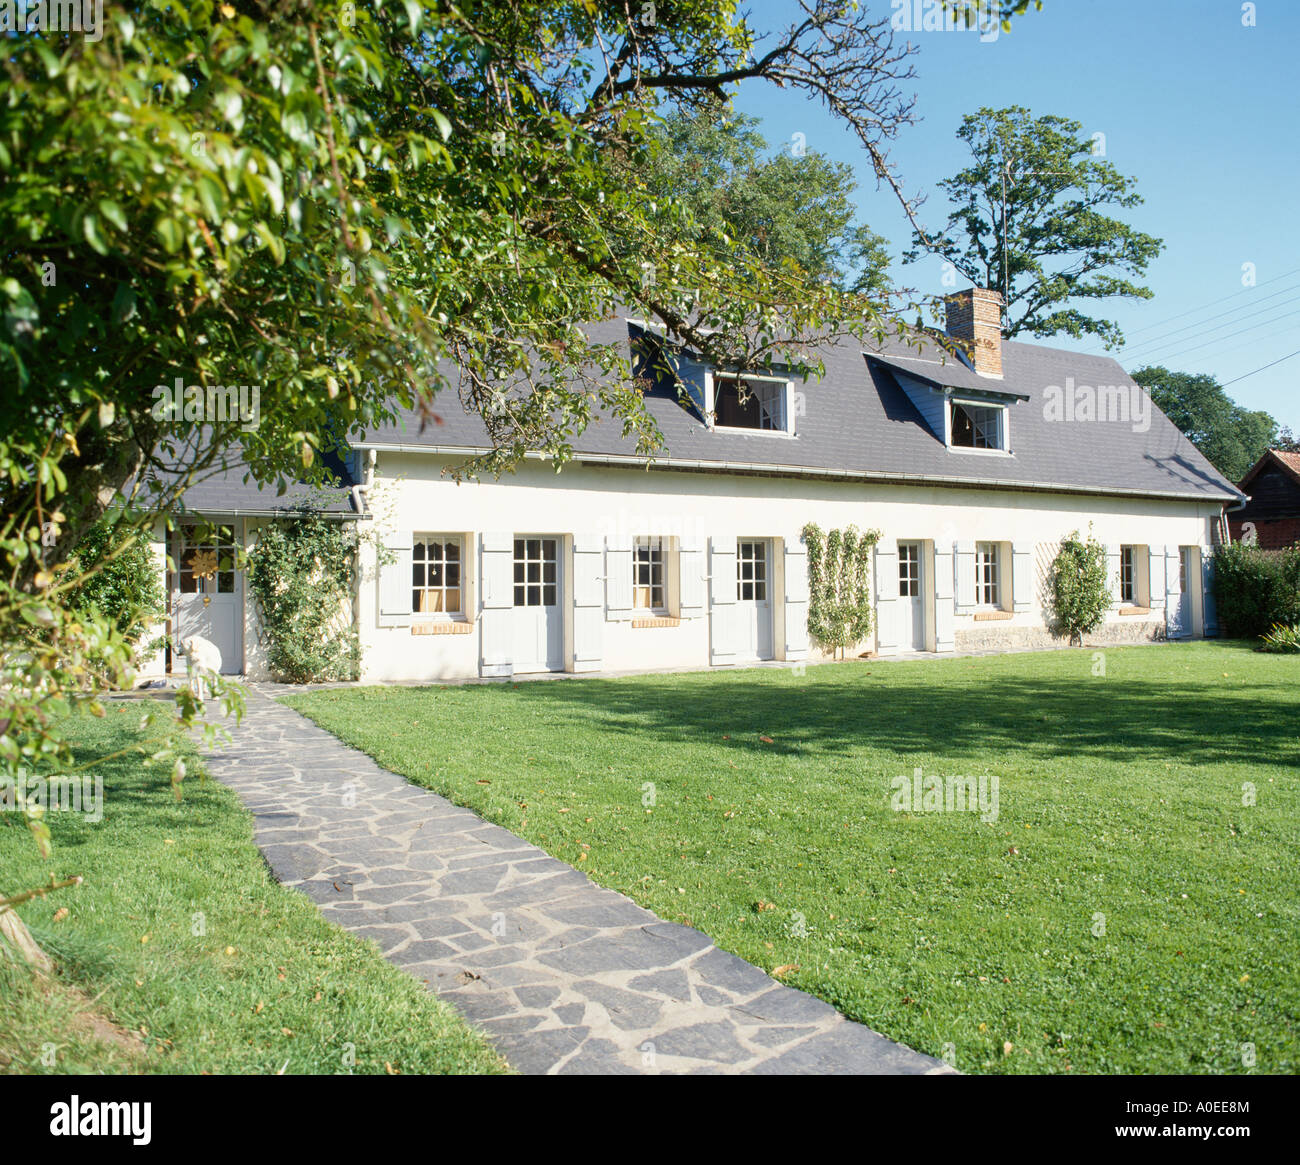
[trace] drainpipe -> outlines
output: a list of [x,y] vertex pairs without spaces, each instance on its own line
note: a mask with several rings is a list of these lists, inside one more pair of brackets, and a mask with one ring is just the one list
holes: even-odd
[[356,512],[363,516],[368,516],[366,503],[364,497],[372,487],[374,472],[377,460],[377,450],[368,448],[365,452],[365,467],[363,473],[362,482],[353,485],[351,489],[352,501]]
[[[364,453],[364,468],[361,482],[353,485],[351,491],[354,508],[359,515],[370,518],[366,496],[372,487],[378,452],[374,449],[366,449]],[[362,644],[361,609],[361,570],[356,571],[356,590],[353,597],[353,621],[358,644]],[[358,657],[358,679],[361,674],[362,660]]]

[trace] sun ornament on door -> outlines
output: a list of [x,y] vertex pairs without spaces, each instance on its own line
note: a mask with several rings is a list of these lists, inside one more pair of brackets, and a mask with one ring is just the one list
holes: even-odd
[[[214,551],[206,548],[195,549],[188,559],[188,566],[190,571],[195,577],[210,581],[218,572],[218,560]],[[207,606],[211,601],[211,596],[205,592],[202,597],[203,605]]]

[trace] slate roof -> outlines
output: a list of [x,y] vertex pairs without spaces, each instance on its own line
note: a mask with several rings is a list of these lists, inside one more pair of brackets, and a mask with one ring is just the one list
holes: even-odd
[[311,487],[301,483],[290,483],[283,494],[277,494],[275,486],[260,487],[249,475],[236,445],[229,450],[222,464],[204,472],[183,494],[181,512],[202,515],[238,516],[287,516],[307,508],[332,516],[355,519],[360,516],[352,504],[351,486],[353,482],[346,462],[330,454],[323,455],[324,462],[337,480],[337,484],[329,487]]
[[[794,438],[708,430],[697,412],[680,403],[675,387],[658,384],[646,394],[646,406],[665,438],[666,447],[655,459],[655,467],[841,477],[963,486],[1183,498],[1216,502],[1235,501],[1242,496],[1153,404],[1148,429],[1139,433],[1129,421],[1091,422],[1048,419],[1049,387],[1133,385],[1116,360],[1037,345],[1004,340],[1002,380],[979,376],[933,341],[916,348],[893,339],[869,352],[852,338],[827,341],[819,349],[826,375],[795,386],[804,395]],[[917,377],[961,389],[978,388],[1023,396],[1008,405],[1012,456],[950,451],[928,427],[894,375],[903,367]],[[434,404],[442,423],[423,428],[414,412],[367,432],[353,445],[434,449],[452,454],[485,449],[490,442],[481,418],[464,410],[455,393],[457,371],[448,369],[452,386]],[[636,461],[634,440],[623,437],[618,420],[600,413],[574,443],[575,459],[602,462]],[[620,316],[585,328],[593,342],[629,345],[638,328]]]

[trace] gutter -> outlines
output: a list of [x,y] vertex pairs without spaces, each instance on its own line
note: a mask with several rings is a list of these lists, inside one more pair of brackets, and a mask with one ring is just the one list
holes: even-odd
[[[353,485],[351,489],[352,502],[358,518],[369,518],[370,516],[365,498],[372,486],[375,467],[377,459],[377,452],[375,448],[365,447],[365,468],[363,472],[362,482]],[[364,448],[358,444],[357,449]]]
[[[736,473],[763,476],[806,477],[840,480],[933,486],[959,486],[968,488],[1163,499],[1191,502],[1226,502],[1235,499],[1244,505],[1245,495],[1211,494],[1190,494],[1168,491],[1028,482],[1006,479],[951,477],[938,478],[906,473],[866,472],[828,468],[725,461],[709,461],[668,457],[652,462],[633,455],[574,453],[574,463],[625,468],[672,470],[713,473]],[[492,453],[491,447],[416,445],[403,443],[356,442],[353,447],[369,451],[461,457]],[[528,452],[524,458],[541,461],[550,460],[542,453]]]

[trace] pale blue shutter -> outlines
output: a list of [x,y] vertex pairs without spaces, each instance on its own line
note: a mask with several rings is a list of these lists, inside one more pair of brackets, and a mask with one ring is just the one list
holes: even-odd
[[976,603],[976,584],[975,546],[973,542],[956,542],[954,549],[955,569],[955,605],[957,613],[969,613],[974,610]]
[[941,548],[936,544],[934,553],[935,648],[939,653],[955,650],[954,613],[954,556],[951,549]]
[[1148,605],[1153,611],[1165,611],[1166,593],[1165,550],[1163,546],[1149,546],[1148,551]]
[[806,548],[798,537],[783,539],[784,551],[784,616],[785,644],[784,659],[789,660],[800,660],[807,657],[809,645],[807,626],[809,597]]
[[481,621],[481,672],[484,677],[508,677],[513,675],[514,632],[513,577],[513,536],[508,533],[484,533],[481,539],[482,614]]
[[612,621],[631,620],[633,613],[632,607],[633,595],[633,541],[627,534],[612,534],[606,537],[605,558],[605,598],[606,618]]
[[573,542],[573,672],[598,671],[602,665],[604,632],[604,540],[599,534],[574,534]]
[[1017,612],[1025,612],[1031,610],[1033,599],[1033,544],[1017,543],[1012,546],[1012,589],[1013,609]]
[[897,651],[900,645],[898,632],[899,582],[898,554],[896,544],[888,548],[877,542],[874,554],[874,575],[877,621],[876,637],[877,649],[881,654]]
[[738,647],[739,629],[736,604],[737,592],[736,541],[734,537],[712,537],[710,541],[709,569],[710,583],[710,662],[719,665],[734,663]]
[[378,574],[378,625],[388,627],[410,624],[412,616],[412,590],[413,578],[412,567],[413,533],[409,531],[390,531],[384,535],[382,545],[382,559]]
[[684,619],[702,618],[707,612],[707,560],[703,540],[697,533],[680,537],[678,554],[679,572],[679,616]]
[[1180,565],[1181,551],[1179,546],[1165,546],[1166,599],[1166,634],[1169,639],[1182,638],[1187,634],[1185,605],[1180,586]]

